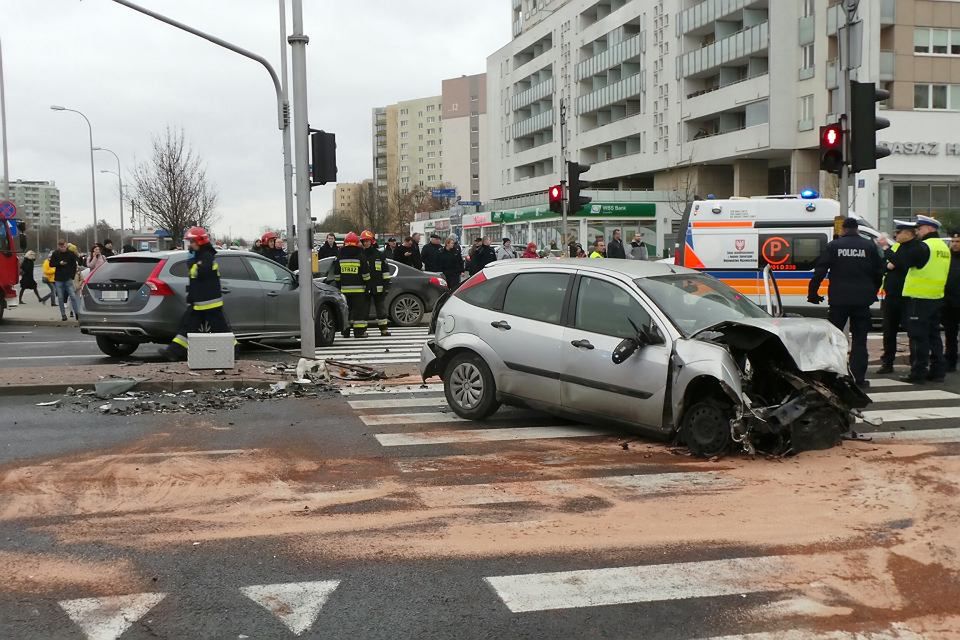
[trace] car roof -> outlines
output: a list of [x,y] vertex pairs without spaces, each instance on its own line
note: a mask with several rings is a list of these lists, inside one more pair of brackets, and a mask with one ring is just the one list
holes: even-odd
[[515,272],[548,267],[562,267],[571,271],[578,270],[619,275],[634,279],[675,274],[695,274],[700,272],[688,268],[659,262],[618,259],[580,259],[570,258],[552,259],[548,258],[539,260],[525,259],[517,259],[493,262],[484,268],[484,272],[497,271]]
[[[156,252],[129,252],[112,256],[107,260],[131,258],[149,258],[157,260],[168,259],[175,259],[189,256],[189,252],[185,250],[168,250]],[[264,257],[254,252],[239,250],[230,250],[230,256],[243,255],[262,258]],[[217,251],[218,254],[227,252],[227,249]]]

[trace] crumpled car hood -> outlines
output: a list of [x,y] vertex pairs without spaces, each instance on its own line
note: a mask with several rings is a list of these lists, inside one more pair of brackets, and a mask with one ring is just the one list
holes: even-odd
[[769,334],[777,337],[784,346],[799,370],[804,372],[825,371],[832,372],[842,376],[848,375],[847,352],[848,347],[846,337],[843,333],[826,320],[806,318],[746,318],[736,321],[725,321],[705,329],[694,336],[694,338],[706,332],[718,332],[725,335],[728,340],[733,339],[740,341],[765,340]]

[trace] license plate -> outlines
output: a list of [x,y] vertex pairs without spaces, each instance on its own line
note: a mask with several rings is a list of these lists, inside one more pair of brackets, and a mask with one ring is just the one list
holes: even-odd
[[126,301],[128,296],[127,291],[101,291],[101,300],[106,301]]

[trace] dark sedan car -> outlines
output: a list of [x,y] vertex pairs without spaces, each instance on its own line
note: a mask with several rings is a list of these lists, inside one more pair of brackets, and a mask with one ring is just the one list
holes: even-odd
[[[90,276],[82,291],[79,321],[81,333],[96,336],[99,348],[110,357],[130,356],[142,343],[168,343],[176,334],[186,307],[189,253],[184,250],[154,253],[129,253],[111,257]],[[297,337],[299,333],[299,278],[279,264],[251,252],[231,251],[218,253],[218,260],[226,315],[238,340]],[[337,332],[347,326],[347,309],[345,300],[338,290],[318,280],[313,280],[317,346],[330,346]]]
[[[441,273],[424,272],[403,264],[387,259],[393,276],[388,293],[387,306],[391,322],[397,326],[407,327],[418,325],[426,313],[432,312],[437,301],[447,290],[447,284]],[[326,278],[334,258],[330,257],[319,261],[317,278]]]

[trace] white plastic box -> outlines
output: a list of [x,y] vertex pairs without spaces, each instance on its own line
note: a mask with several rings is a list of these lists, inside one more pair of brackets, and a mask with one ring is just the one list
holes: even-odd
[[191,333],[187,335],[189,347],[188,352],[188,368],[193,369],[232,369],[235,365],[234,349],[235,337],[233,333]]

